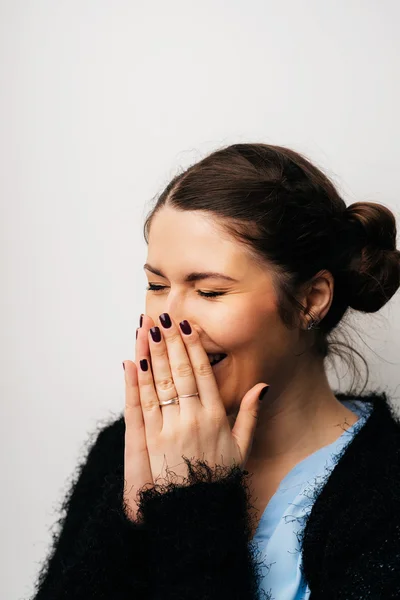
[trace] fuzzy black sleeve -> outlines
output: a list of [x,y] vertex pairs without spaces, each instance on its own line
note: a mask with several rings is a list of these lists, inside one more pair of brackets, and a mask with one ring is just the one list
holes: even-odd
[[85,461],[77,468],[77,476],[61,506],[61,516],[57,523],[59,529],[53,535],[52,547],[35,583],[35,594],[32,600],[88,600],[92,599],[115,600],[123,599],[140,600],[148,599],[147,563],[144,556],[146,549],[146,538],[143,526],[130,522],[123,511],[123,472],[125,424],[122,418],[101,430],[88,452]]
[[249,543],[255,515],[250,499],[248,473],[236,466],[211,468],[203,461],[190,461],[183,457],[188,467],[188,476],[183,485],[175,485],[173,480],[140,492],[140,517],[146,525],[148,536],[148,558],[152,591],[151,600],[253,600],[268,597],[260,589],[262,561],[259,552]]

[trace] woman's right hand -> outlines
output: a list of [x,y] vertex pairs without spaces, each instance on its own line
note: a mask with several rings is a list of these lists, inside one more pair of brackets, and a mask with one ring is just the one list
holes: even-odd
[[124,415],[126,428],[125,435],[124,468],[124,476],[125,482],[124,495],[126,516],[135,522],[139,506],[136,501],[137,491],[146,484],[154,485],[146,441],[145,429],[138,384],[137,366],[140,358],[146,357],[150,366],[151,360],[148,339],[149,330],[156,325],[148,315],[143,315],[142,327],[138,331],[135,352],[135,362],[128,360],[124,361],[125,373],[125,411]]

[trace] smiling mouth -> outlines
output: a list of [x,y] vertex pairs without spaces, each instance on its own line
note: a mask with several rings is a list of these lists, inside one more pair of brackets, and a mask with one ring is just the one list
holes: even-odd
[[210,363],[212,367],[214,367],[221,362],[227,357],[227,354],[222,353],[211,356],[209,354]]

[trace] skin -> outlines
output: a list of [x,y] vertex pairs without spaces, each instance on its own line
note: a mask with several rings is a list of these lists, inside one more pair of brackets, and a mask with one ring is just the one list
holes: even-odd
[[[149,234],[147,263],[161,271],[165,277],[154,274],[146,269],[147,282],[165,288],[159,291],[146,291],[145,314],[158,324],[160,313],[168,312],[176,324],[187,319],[198,333],[205,349],[228,354],[221,366],[214,371],[217,384],[229,421],[234,424],[241,400],[248,390],[259,382],[269,383],[270,387],[258,415],[258,420],[246,469],[254,474],[254,505],[262,510],[277,488],[282,479],[300,460],[336,439],[357,420],[357,416],[338,401],[330,388],[322,359],[313,357],[306,349],[312,341],[313,331],[308,331],[309,311],[322,320],[329,310],[333,298],[334,282],[332,275],[327,271],[320,272],[300,300],[306,308],[300,327],[290,330],[281,322],[277,307],[277,298],[272,279],[272,267],[260,268],[242,245],[215,226],[215,220],[208,213],[183,211],[164,206],[154,217]],[[228,282],[221,279],[207,279],[196,282],[184,282],[185,275],[194,271],[216,271],[233,277],[238,282]],[[199,290],[203,292],[226,292],[214,298],[206,298],[198,295]]]

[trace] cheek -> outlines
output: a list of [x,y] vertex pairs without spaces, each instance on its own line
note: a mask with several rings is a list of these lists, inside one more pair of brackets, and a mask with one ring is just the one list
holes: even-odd
[[213,329],[215,332],[215,340],[220,346],[232,351],[239,350],[249,350],[252,346],[255,350],[266,343],[270,347],[279,346],[285,344],[289,331],[282,322],[279,316],[275,304],[268,307],[263,306],[262,309],[252,308],[228,315],[224,318],[220,319]]

